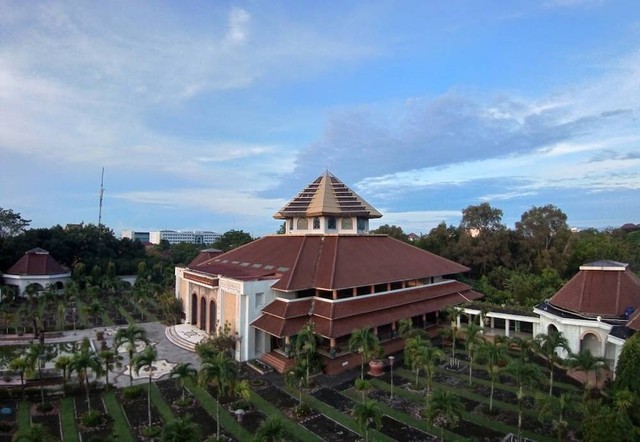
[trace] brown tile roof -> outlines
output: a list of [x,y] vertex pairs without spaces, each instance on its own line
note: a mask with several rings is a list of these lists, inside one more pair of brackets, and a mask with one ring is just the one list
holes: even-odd
[[68,271],[59,264],[54,258],[50,256],[49,252],[40,248],[35,248],[26,252],[6,273],[14,275],[51,275],[68,273]]
[[636,331],[640,331],[640,309],[635,309],[637,310],[633,313],[629,319],[629,321],[626,326],[631,329]]
[[193,268],[204,262],[209,260],[223,253],[221,250],[215,249],[203,249],[198,254],[188,265],[189,268]]
[[331,339],[351,334],[354,329],[364,327],[372,327],[388,324],[394,321],[440,310],[445,306],[459,304],[478,299],[483,295],[473,291],[465,284],[455,281],[450,281],[445,283],[425,286],[385,293],[362,296],[335,301],[315,297],[303,300],[287,301],[279,298],[264,308],[263,313],[252,325],[275,336],[290,336],[298,332],[305,323],[310,320],[314,323],[318,334]]
[[244,279],[273,277],[281,279],[272,286],[275,290],[292,291],[316,288],[330,290],[419,279],[468,272],[466,267],[385,235],[273,235],[267,236],[194,266],[194,270]]
[[293,217],[303,217],[326,216],[378,218],[382,216],[378,211],[328,171],[311,183],[278,212],[273,217],[277,219],[285,219]]
[[603,261],[582,266],[580,271],[553,296],[548,302],[553,306],[587,316],[623,317],[626,309],[633,306],[637,311],[640,307],[640,278],[631,271],[626,264],[617,263],[609,261]]

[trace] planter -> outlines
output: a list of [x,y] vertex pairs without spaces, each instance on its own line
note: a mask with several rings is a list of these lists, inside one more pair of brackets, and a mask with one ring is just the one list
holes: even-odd
[[369,362],[369,369],[370,367],[369,373],[370,375],[375,377],[380,376],[383,374],[384,362],[381,360],[373,360]]

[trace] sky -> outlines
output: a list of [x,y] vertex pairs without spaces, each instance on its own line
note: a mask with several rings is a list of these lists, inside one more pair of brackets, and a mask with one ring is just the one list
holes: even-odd
[[617,227],[625,223],[640,223],[640,6],[636,0],[428,1],[128,1],[89,2],[0,0],[0,207],[14,210],[39,228],[80,222],[98,224],[101,171],[104,166],[102,222],[117,234],[124,230],[243,230],[257,236],[274,233],[282,223],[271,216],[327,169],[384,214],[371,225],[400,225],[406,233],[427,233],[440,222],[458,226],[463,208],[487,202],[503,211],[503,221],[510,229],[530,208],[553,204],[566,213],[571,227]]

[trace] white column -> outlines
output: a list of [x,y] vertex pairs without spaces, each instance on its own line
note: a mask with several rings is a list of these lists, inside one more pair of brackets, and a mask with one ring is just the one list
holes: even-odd
[[508,337],[510,336],[510,321],[509,319],[505,319],[505,336]]

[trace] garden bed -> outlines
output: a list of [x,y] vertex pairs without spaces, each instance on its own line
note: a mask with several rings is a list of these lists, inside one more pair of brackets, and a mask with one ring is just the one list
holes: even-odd
[[324,415],[319,413],[318,413],[300,422],[300,424],[318,436],[324,441],[332,442],[355,441],[361,440],[360,436],[352,431]]
[[436,437],[430,434],[403,423],[385,414],[382,418],[382,425],[379,431],[384,434],[396,440],[400,440],[404,442],[409,442],[432,441],[436,440]]
[[312,396],[327,404],[343,413],[350,413],[353,408],[354,408],[355,402],[351,399],[343,395],[332,389],[324,387],[321,387],[311,392]]

